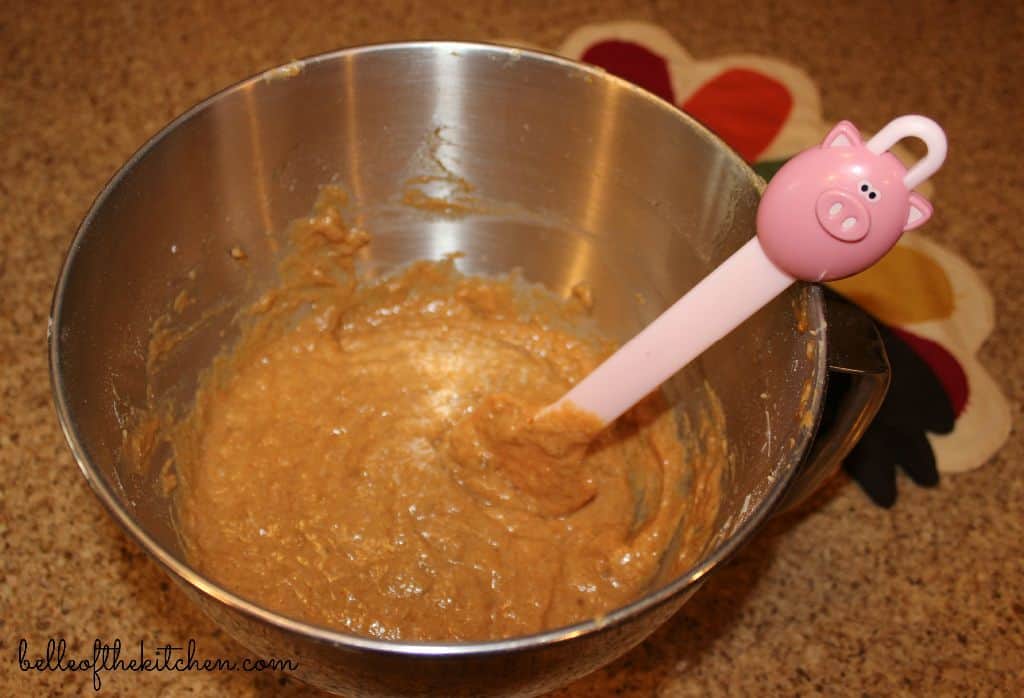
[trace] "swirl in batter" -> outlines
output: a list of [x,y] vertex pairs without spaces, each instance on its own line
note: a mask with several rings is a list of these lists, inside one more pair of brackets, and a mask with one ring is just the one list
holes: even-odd
[[514,277],[498,279],[463,276],[451,260],[418,262],[383,280],[358,280],[352,259],[370,236],[343,223],[340,193],[326,189],[312,216],[292,226],[293,251],[282,265],[282,284],[250,309],[254,319],[240,343],[223,354],[206,377],[178,441],[180,531],[190,558],[199,569],[238,594],[294,618],[377,638],[412,640],[481,640],[527,634],[601,615],[642,595],[663,567],[692,565],[704,547],[717,508],[719,466],[713,459],[686,460],[673,413],[658,392],[606,430],[585,413],[565,411],[539,421],[532,417],[595,367],[614,347],[583,330],[578,306]]

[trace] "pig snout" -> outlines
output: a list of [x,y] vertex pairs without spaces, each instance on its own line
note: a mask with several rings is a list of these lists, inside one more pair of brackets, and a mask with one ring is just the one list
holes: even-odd
[[816,204],[816,215],[821,225],[829,234],[837,239],[848,242],[855,242],[865,237],[870,227],[870,214],[866,207],[856,196],[839,189],[831,189],[823,192],[818,198]]

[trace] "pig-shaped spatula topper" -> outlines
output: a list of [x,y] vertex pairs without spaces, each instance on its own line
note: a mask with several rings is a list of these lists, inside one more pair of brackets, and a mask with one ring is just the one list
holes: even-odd
[[[765,253],[777,266],[797,278],[809,281],[833,280],[854,274],[874,264],[897,242],[902,232],[921,226],[932,214],[931,204],[912,190],[939,169],[946,155],[946,139],[939,125],[926,117],[910,115],[893,120],[865,144],[855,126],[845,120],[834,127],[821,145],[800,153],[779,170],[764,193],[757,216],[758,235]],[[913,135],[927,143],[927,155],[908,171],[888,149],[897,142]]]
[[[823,143],[799,154],[778,171],[765,190],[757,213],[757,234],[654,321],[542,413],[569,404],[611,422],[672,375],[797,280],[816,282],[846,277],[872,266],[896,243],[903,231],[920,226],[931,216],[931,204],[912,190],[937,171],[945,159],[947,144],[944,132],[933,120],[910,114],[893,120],[865,144],[853,124],[841,121],[828,135]],[[918,137],[927,145],[927,154],[908,170],[887,150],[906,137]]]

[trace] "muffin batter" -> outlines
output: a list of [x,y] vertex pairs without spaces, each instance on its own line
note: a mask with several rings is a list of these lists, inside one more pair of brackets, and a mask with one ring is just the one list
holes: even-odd
[[476,640],[526,634],[597,616],[637,598],[657,574],[670,546],[669,568],[692,563],[705,545],[717,506],[718,466],[686,461],[674,416],[658,392],[604,431],[592,415],[566,410],[535,421],[533,416],[596,366],[613,348],[581,332],[580,307],[514,278],[486,279],[458,274],[452,260],[415,263],[398,275],[378,281],[357,280],[352,257],[370,236],[344,224],[342,193],[326,189],[312,216],[292,226],[293,252],[281,266],[282,284],[251,308],[252,321],[241,342],[215,362],[175,443],[181,478],[178,494],[180,528],[190,559],[204,573],[241,595],[288,616],[359,634],[397,640]]

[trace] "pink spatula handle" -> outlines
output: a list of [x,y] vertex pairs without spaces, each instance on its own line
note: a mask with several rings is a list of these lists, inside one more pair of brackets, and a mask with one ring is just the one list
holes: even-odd
[[605,423],[610,423],[709,347],[727,334],[796,280],[782,271],[767,258],[758,239],[753,238],[712,272],[547,410],[568,402],[595,414]]
[[[896,118],[865,144],[854,125],[841,121],[820,144],[797,155],[778,171],[765,191],[757,213],[757,235],[561,398],[540,414],[570,403],[610,423],[797,280],[811,281],[831,280],[855,274],[874,264],[895,244],[903,232],[922,225],[932,214],[931,204],[911,189],[932,175],[944,162],[947,141],[941,128],[927,117],[910,115]],[[887,149],[909,135],[925,141],[929,152],[908,171]]]

